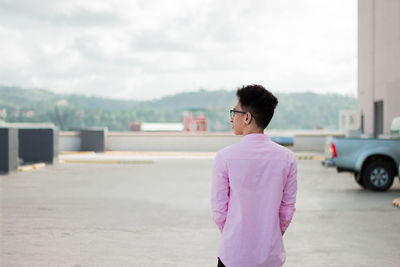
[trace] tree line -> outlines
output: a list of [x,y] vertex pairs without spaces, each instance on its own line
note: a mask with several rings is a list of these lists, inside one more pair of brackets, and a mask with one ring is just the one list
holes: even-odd
[[[231,131],[231,126],[229,120],[229,111],[237,102],[235,91],[220,90],[214,91],[201,90],[193,92],[180,93],[147,101],[141,101],[117,99],[112,99],[74,94],[58,94],[45,90],[0,86],[0,119],[9,122],[50,122],[64,130],[72,130],[90,127],[107,127],[111,131],[128,131],[131,122],[183,122],[183,111],[190,111],[195,114],[204,114],[209,118],[210,131]],[[326,128],[334,129],[338,127],[339,110],[353,110],[357,107],[355,97],[336,94],[319,94],[307,92],[301,93],[276,93],[279,103],[269,129],[303,129]]]

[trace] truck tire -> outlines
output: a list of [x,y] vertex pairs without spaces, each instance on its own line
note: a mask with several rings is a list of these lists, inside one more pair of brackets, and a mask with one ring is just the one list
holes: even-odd
[[394,178],[394,171],[390,163],[382,161],[376,161],[368,164],[363,172],[363,182],[366,188],[375,191],[387,191],[391,186],[393,182]]
[[357,184],[361,186],[361,187],[365,189],[366,187],[364,183],[363,178],[361,174],[362,173],[356,172],[354,174],[354,178]]

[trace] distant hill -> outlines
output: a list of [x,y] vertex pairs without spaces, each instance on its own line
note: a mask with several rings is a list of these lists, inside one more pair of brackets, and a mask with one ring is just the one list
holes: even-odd
[[[211,131],[217,131],[231,130],[229,119],[229,110],[237,103],[235,91],[211,91],[203,90],[181,93],[149,101],[119,100],[73,94],[57,94],[49,91],[37,89],[25,89],[17,87],[10,87],[0,86],[0,119],[10,122],[51,122],[65,129],[73,129],[85,127],[102,126],[108,127],[112,131],[128,131],[130,122],[178,122],[182,120],[182,112],[186,110],[201,111],[209,117]],[[279,103],[274,117],[269,128],[274,129],[312,129],[317,127],[334,128],[338,125],[339,110],[356,108],[356,98],[337,94],[295,93],[276,93]]]

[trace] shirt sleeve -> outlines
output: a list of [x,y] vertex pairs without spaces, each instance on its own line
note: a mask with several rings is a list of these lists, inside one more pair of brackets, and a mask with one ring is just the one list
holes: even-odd
[[227,215],[230,191],[229,182],[228,172],[226,163],[220,151],[216,156],[215,160],[212,177],[211,200],[212,213],[212,217],[214,221],[217,225],[221,233],[224,227]]
[[286,231],[292,219],[293,215],[295,211],[295,207],[297,188],[297,162],[295,156],[291,164],[289,174],[286,183],[284,187],[283,195],[279,212],[280,221],[280,225],[281,231]]

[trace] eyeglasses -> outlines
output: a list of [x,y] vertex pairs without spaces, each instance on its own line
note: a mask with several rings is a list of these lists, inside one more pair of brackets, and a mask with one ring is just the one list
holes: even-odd
[[[244,111],[241,111],[233,109],[231,110],[230,111],[230,118],[233,119],[235,115],[235,113],[245,114],[248,112]],[[249,112],[254,119],[256,119],[254,115]]]

